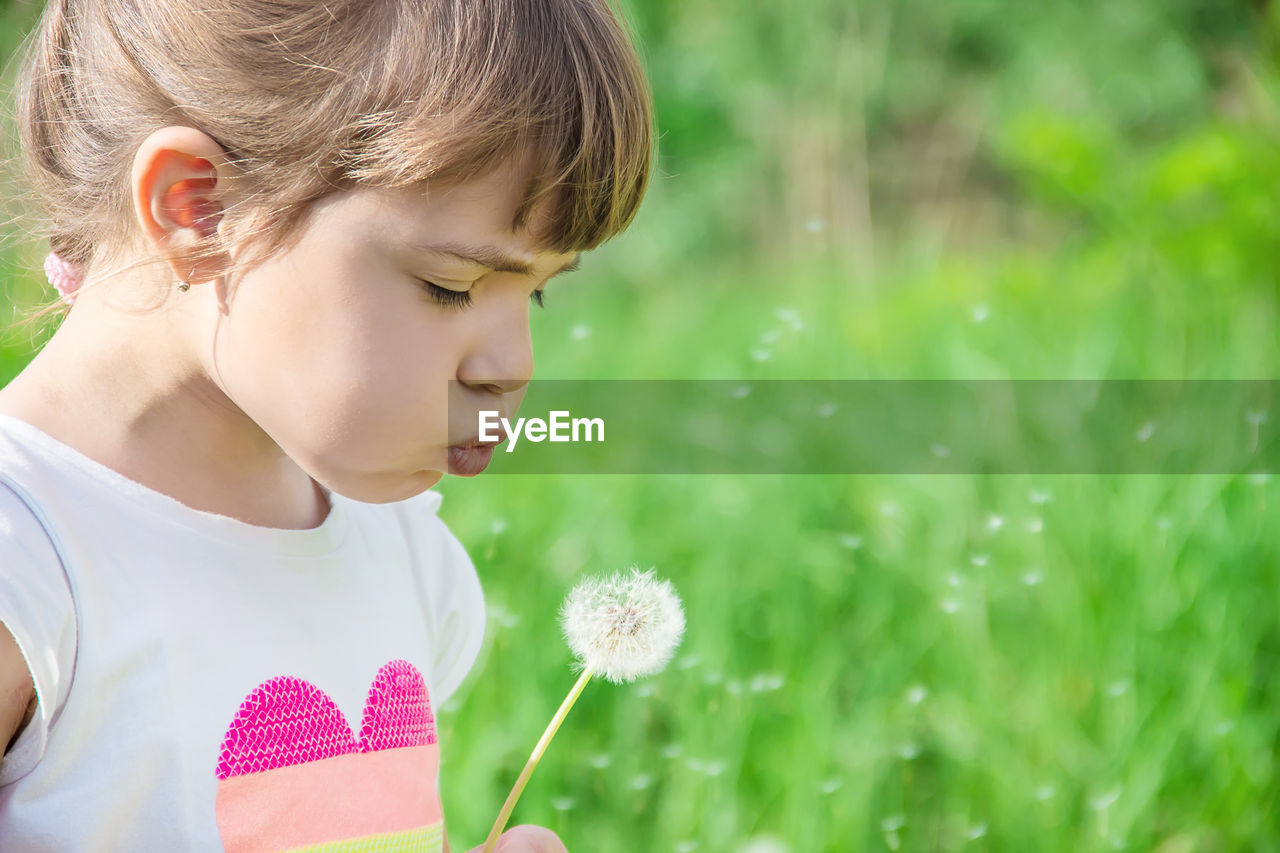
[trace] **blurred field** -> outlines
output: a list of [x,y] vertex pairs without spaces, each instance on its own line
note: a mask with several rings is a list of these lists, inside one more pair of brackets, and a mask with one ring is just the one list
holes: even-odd
[[[668,672],[633,687],[591,684],[528,788],[514,819],[552,826],[574,851],[1226,851],[1280,851],[1280,489],[1262,472],[1249,477],[484,477],[443,482],[443,515],[475,558],[492,608],[487,650],[468,685],[441,715],[446,806],[455,850],[477,844],[573,676],[554,616],[562,596],[581,574],[640,564],[672,579],[685,600],[690,627],[682,654]],[[539,377],[561,378],[1278,378],[1280,187],[1280,11],[1267,3],[963,0],[713,4],[703,0],[632,0],[657,96],[663,154],[648,202],[631,231],[585,259],[582,272],[554,282],[533,321]],[[18,243],[3,258],[15,304],[48,297],[35,274],[44,246]],[[30,355],[31,340],[11,334],[2,365],[6,381]],[[8,40],[33,6],[0,3]]]

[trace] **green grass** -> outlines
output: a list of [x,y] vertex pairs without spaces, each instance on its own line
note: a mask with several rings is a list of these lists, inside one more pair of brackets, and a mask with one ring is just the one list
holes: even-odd
[[[555,618],[560,599],[579,575],[639,563],[673,579],[686,601],[690,630],[674,667],[640,686],[590,685],[525,794],[514,820],[548,824],[574,849],[737,851],[755,836],[776,836],[791,850],[1280,850],[1277,687],[1280,493],[1267,477],[991,476],[496,477],[445,481],[443,515],[473,554],[494,610],[489,647],[471,684],[442,717],[447,807],[456,844],[477,843],[573,676]],[[1022,253],[921,266],[863,294],[826,265],[777,278],[761,273],[716,279],[676,272],[660,287],[627,280],[625,238],[598,264],[597,280],[550,293],[535,337],[543,376],[747,377],[907,376],[911,377],[1262,376],[1275,361],[1274,291],[1241,295],[1258,307],[1244,316],[1233,299],[1202,300],[1188,278],[1169,280],[1158,303],[1116,281],[1076,275],[1093,260]],[[791,306],[807,325],[803,333],[788,332],[775,309]],[[769,329],[781,330],[763,363],[749,354]],[[969,309],[978,303],[989,309],[980,323]]]

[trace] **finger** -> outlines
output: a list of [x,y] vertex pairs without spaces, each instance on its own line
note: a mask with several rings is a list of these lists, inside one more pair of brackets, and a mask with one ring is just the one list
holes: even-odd
[[546,828],[532,825],[521,825],[511,829],[502,835],[497,846],[497,853],[504,853],[509,850],[513,853],[568,853],[567,849],[555,833]]

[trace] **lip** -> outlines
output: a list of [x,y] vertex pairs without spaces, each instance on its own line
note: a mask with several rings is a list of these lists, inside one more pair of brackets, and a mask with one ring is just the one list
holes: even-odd
[[484,470],[490,462],[496,446],[508,438],[506,431],[500,426],[498,439],[482,440],[476,435],[448,446],[448,471],[455,476],[475,476]]
[[448,465],[449,473],[458,476],[475,476],[482,472],[488,465],[492,458],[495,443],[487,442],[482,444],[472,445],[453,445],[448,448]]

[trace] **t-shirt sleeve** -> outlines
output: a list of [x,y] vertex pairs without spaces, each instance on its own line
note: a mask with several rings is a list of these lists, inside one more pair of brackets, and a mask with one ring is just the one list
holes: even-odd
[[33,678],[37,699],[36,714],[0,761],[0,787],[12,783],[32,770],[44,753],[50,727],[66,700],[73,672],[76,646],[76,624],[73,600],[60,560],[45,530],[31,509],[9,486],[0,481],[0,620],[14,637]]
[[483,591],[472,560],[459,540],[436,513],[440,502],[439,494],[429,491],[420,497],[429,513],[418,532],[430,545],[423,550],[428,557],[417,569],[424,599],[423,603],[431,633],[432,705],[437,708],[443,706],[461,684],[478,657],[484,636],[486,613]]

